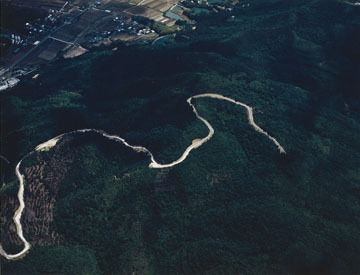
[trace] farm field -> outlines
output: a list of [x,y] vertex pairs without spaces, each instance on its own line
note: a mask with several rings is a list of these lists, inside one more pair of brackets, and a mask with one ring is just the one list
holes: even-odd
[[[163,35],[163,29],[174,32],[177,28],[166,28],[173,27],[175,23],[174,19],[164,17],[164,12],[172,7],[177,1],[158,0],[147,2],[136,2],[119,0],[95,1],[52,1],[32,0],[25,3],[22,1],[15,1],[13,2],[5,1],[3,5],[10,5],[12,10],[19,9],[24,10],[26,15],[33,14],[37,14],[33,11],[38,11],[39,17],[35,21],[36,27],[32,26],[33,17],[29,16],[29,22],[25,21],[21,24],[26,25],[26,28],[30,28],[30,33],[35,33],[25,42],[34,46],[20,47],[15,51],[16,48],[12,48],[8,55],[2,61],[2,68],[21,68],[40,65],[43,60],[51,61],[65,54],[64,50],[67,46],[59,44],[62,42],[68,45],[80,44],[83,47],[89,48],[96,47],[102,44],[108,45],[115,41],[123,41],[128,44],[131,41],[151,41],[150,37],[157,39],[154,34],[148,35],[151,30],[148,25],[138,24],[134,17],[142,17],[148,20],[157,22],[163,26],[154,29],[161,29],[160,35]],[[51,44],[51,48],[46,49],[46,46]],[[25,26],[17,26],[21,30]],[[30,59],[32,63],[25,63]],[[139,36],[145,36],[140,40]],[[40,59],[37,57],[41,54]]]

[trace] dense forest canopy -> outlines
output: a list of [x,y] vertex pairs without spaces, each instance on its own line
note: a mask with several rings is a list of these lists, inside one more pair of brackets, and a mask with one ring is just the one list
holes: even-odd
[[[159,192],[154,179],[159,171],[148,167],[147,157],[95,135],[80,136],[69,142],[75,157],[61,183],[57,199],[53,226],[65,239],[59,246],[34,246],[26,257],[16,262],[2,260],[3,274],[128,274],[134,272],[147,274],[360,274],[360,77],[360,8],[346,1],[296,0],[254,0],[249,7],[242,8],[243,0],[230,12],[190,14],[197,22],[195,31],[188,25],[165,45],[126,46],[119,43],[117,51],[102,47],[72,60],[61,59],[40,69],[38,79],[25,78],[19,86],[1,94],[2,136],[2,153],[14,164],[37,145],[61,133],[83,128],[101,129],[123,137],[133,144],[140,144],[150,149],[160,162],[169,162],[177,159],[192,141],[207,134],[207,127],[197,119],[185,100],[191,95],[211,92],[225,95],[252,106],[256,122],[280,142],[289,153],[281,155],[270,141],[252,129],[247,122],[246,110],[228,103],[211,99],[198,99],[194,101],[200,114],[214,126],[215,134],[211,140],[191,153],[188,159],[168,172],[167,177],[170,186],[166,192]],[[9,169],[7,176],[14,189],[17,184]],[[12,189],[8,186],[1,189],[2,197]],[[37,160],[29,158],[23,166],[31,165]],[[44,158],[52,158],[50,150]]]

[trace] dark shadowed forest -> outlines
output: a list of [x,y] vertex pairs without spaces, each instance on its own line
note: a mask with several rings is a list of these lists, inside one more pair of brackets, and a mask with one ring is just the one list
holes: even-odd
[[[187,14],[196,21],[196,30],[186,26],[163,45],[126,46],[119,43],[115,52],[105,46],[72,60],[60,59],[41,68],[37,79],[24,78],[18,86],[1,94],[1,153],[13,163],[3,167],[7,184],[1,188],[1,197],[17,194],[18,183],[13,171],[15,164],[37,145],[59,134],[82,128],[102,129],[125,138],[129,143],[148,147],[160,163],[175,161],[193,140],[207,135],[208,128],[196,118],[186,99],[190,96],[201,93],[218,93],[253,106],[255,122],[277,139],[286,150],[286,155],[280,155],[273,143],[249,126],[245,109],[227,102],[207,98],[193,100],[199,113],[211,123],[216,132],[211,140],[192,152],[186,161],[172,168],[158,181],[160,170],[148,168],[149,160],[145,154],[137,153],[119,144],[94,134],[76,135],[69,143],[73,155],[57,191],[52,228],[62,236],[61,244],[51,246],[34,245],[27,256],[12,263],[1,258],[3,274],[360,274],[360,8],[345,1],[297,0],[253,0],[250,7],[242,8],[243,0],[230,12],[207,12]],[[22,165],[22,170],[36,164],[36,157],[28,157]],[[51,160],[54,149],[40,154],[46,160]],[[6,249],[21,250],[10,244],[3,244]],[[29,233],[26,237],[31,243],[36,238]]]

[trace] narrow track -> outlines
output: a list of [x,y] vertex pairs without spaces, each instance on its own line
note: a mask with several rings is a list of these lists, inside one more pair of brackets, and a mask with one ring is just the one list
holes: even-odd
[[188,102],[197,118],[203,122],[208,127],[209,131],[207,136],[201,139],[197,139],[190,145],[186,149],[180,158],[168,164],[161,164],[156,161],[150,150],[142,146],[135,146],[131,145],[124,139],[116,135],[111,135],[101,130],[93,129],[82,129],[62,134],[39,145],[31,152],[22,158],[18,163],[15,170],[19,183],[18,200],[19,198],[20,205],[14,215],[13,219],[17,229],[17,234],[24,244],[23,250],[16,254],[6,254],[0,243],[0,254],[9,260],[16,260],[22,258],[30,250],[31,246],[29,242],[24,237],[21,222],[21,217],[25,207],[24,198],[24,176],[20,172],[20,166],[22,161],[27,157],[37,151],[46,151],[55,146],[58,141],[68,135],[78,133],[95,132],[107,138],[121,143],[137,152],[142,152],[147,154],[151,161],[148,168],[167,168],[172,167],[184,161],[192,150],[198,148],[206,142],[211,139],[215,131],[209,122],[198,114],[197,110],[192,102],[192,99],[205,98],[211,98],[228,101],[234,104],[244,107],[247,111],[249,124],[254,128],[254,130],[264,135],[272,141],[277,147],[280,153],[286,154],[285,150],[275,138],[271,136],[254,122],[253,111],[252,107],[219,94],[209,93],[204,94],[195,95],[187,99]]

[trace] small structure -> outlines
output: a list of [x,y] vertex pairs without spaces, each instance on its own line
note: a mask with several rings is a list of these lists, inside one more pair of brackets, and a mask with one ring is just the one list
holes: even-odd
[[5,80],[0,82],[0,91],[3,91],[9,88],[11,88],[18,84],[19,81],[21,81],[17,78],[14,77],[6,79]]

